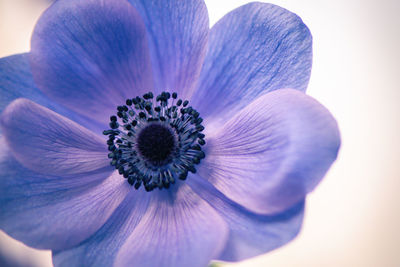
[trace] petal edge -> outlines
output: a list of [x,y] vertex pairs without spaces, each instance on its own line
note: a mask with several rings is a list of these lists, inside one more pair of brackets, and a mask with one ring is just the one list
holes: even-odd
[[12,102],[4,111],[0,117],[0,125],[5,136],[6,142],[11,149],[12,154],[26,167],[37,172],[41,173],[57,175],[67,175],[92,171],[106,168],[111,170],[107,156],[107,150],[106,145],[102,138],[74,122],[46,108],[26,99],[21,98]]
[[270,214],[284,210],[298,202],[319,183],[336,158],[340,145],[340,136],[336,121],[326,108],[310,97],[296,90],[282,89],[263,95],[249,105],[230,120],[213,135],[208,135],[208,143],[205,149],[206,157],[198,169],[201,176],[209,180],[217,188],[228,197],[254,212]]
[[209,48],[192,102],[203,117],[213,117],[217,115],[220,121],[224,121],[262,94],[283,88],[292,88],[301,91],[305,91],[310,77],[312,61],[312,37],[307,27],[297,15],[276,5],[264,3],[249,3],[234,10],[226,15],[211,28],[209,42]]

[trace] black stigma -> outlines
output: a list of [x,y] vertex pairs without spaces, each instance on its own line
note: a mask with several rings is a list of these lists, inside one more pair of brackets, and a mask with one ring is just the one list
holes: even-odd
[[102,133],[108,136],[107,144],[109,152],[107,156],[110,160],[110,163],[118,172],[133,188],[139,189],[142,185],[147,192],[156,189],[167,189],[177,181],[187,179],[189,172],[196,173],[196,166],[206,156],[201,147],[206,144],[205,136],[202,132],[204,129],[200,115],[190,104],[188,100],[178,99],[177,93],[163,92],[157,96],[150,92],[125,101],[126,105],[118,106],[115,115],[110,116],[109,128]]
[[173,151],[175,146],[175,142],[174,137],[172,132],[164,126],[155,123],[149,125],[145,128],[139,133],[137,146],[140,152],[149,162],[155,166],[159,166],[164,164]]

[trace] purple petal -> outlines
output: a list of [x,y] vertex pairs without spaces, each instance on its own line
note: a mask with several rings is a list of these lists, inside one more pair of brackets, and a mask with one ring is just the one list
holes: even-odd
[[[209,261],[219,255],[225,244],[227,233],[227,228],[225,223],[215,210],[208,205],[205,201],[200,199],[187,185],[183,184],[165,191],[147,193],[142,190],[134,191],[113,215],[110,220],[98,233],[78,247],[68,251],[63,251],[55,254],[53,260],[56,266],[73,266],[77,264],[85,266],[175,266],[206,266]],[[174,189],[180,188],[175,193]]]
[[125,199],[115,211],[101,229],[88,239],[77,246],[68,250],[58,251],[53,251],[53,264],[59,267],[63,266],[67,267],[74,266],[113,266],[116,254],[117,254],[120,248],[141,220],[145,213],[148,207],[151,194],[148,193],[143,190],[131,190]]
[[107,123],[109,116],[115,113],[118,105],[124,104],[126,99],[140,95],[152,89],[152,75],[145,28],[139,14],[127,1],[113,0],[106,1],[92,0],[83,1],[77,0],[56,1],[41,17],[34,31],[32,38],[31,63],[33,76],[38,87],[51,98],[77,112],[91,118]]
[[172,189],[166,192],[160,192],[154,202],[149,208],[146,214],[122,247],[116,258],[115,266],[130,266],[134,264],[138,266],[163,266],[167,267],[186,266],[201,267],[205,266],[220,253],[225,244],[227,235],[227,228],[224,221],[213,208],[200,198],[184,184],[179,190],[176,195],[171,194]]
[[13,156],[26,167],[39,173],[61,176],[93,171],[106,168],[110,169],[106,143],[102,138],[72,121],[52,111],[26,99],[17,99],[10,104],[1,115],[0,120],[1,126],[7,143],[11,149]]
[[59,104],[54,103],[38,89],[34,83],[29,63],[29,53],[10,56],[0,59],[0,113],[4,110],[6,106],[16,99],[21,97],[29,99],[77,122],[85,125],[91,129],[104,129],[104,127],[99,128],[99,125],[90,120],[81,116]]
[[290,88],[305,91],[309,80],[312,62],[312,38],[310,32],[298,16],[280,7],[271,4],[259,3],[250,3],[234,10],[225,16],[211,29],[209,41],[209,48],[200,77],[197,90],[192,99],[192,103],[204,117],[212,116],[220,121],[224,121],[262,94],[271,91],[283,88]]
[[188,179],[188,183],[194,191],[216,209],[228,224],[230,229],[229,234],[229,238],[223,251],[217,259],[225,261],[240,261],[252,257],[258,256],[281,246],[292,240],[299,232],[302,224],[304,209],[304,202],[302,201],[294,206],[280,213],[273,215],[258,215],[248,211],[236,203],[230,200],[217,190],[209,183],[199,176],[193,176]]
[[151,56],[156,85],[158,92],[166,90],[178,92],[180,97],[189,98],[194,88],[194,83],[198,78],[206,51],[209,28],[207,9],[203,0],[187,0],[183,1],[177,0],[154,0],[150,1],[146,0],[129,0],[137,9],[144,21],[148,32]]
[[1,149],[0,158],[0,228],[14,238],[19,240],[32,247],[43,249],[65,249],[78,244],[96,232],[107,220],[131,188],[128,184],[119,174],[108,171],[100,171],[76,174],[68,176],[55,176],[40,174],[27,169],[17,162],[11,155],[4,140],[0,140]]
[[229,121],[216,132],[207,135],[208,144],[205,149],[206,157],[198,170],[200,175],[208,180],[219,190],[232,200],[257,213],[274,213],[282,211],[302,200],[320,181],[336,158],[340,144],[340,138],[336,121],[326,109],[314,99],[296,90],[282,89],[262,96],[250,104]]
[[44,96],[42,92],[37,89],[35,85],[31,74],[30,69],[28,58],[29,54],[20,54],[3,58],[0,59],[0,90],[1,94],[0,103],[0,114],[4,109],[5,107],[14,100],[21,97],[27,98],[40,104],[46,106],[50,104],[50,101]]

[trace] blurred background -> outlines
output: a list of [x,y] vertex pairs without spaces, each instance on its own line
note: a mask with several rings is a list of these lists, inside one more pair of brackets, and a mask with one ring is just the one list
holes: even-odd
[[[308,196],[304,224],[301,232],[294,241],[270,253],[236,264],[217,264],[223,266],[249,267],[254,266],[292,266],[361,267],[378,266],[390,267],[400,266],[400,160],[400,65],[400,15],[400,0],[337,0],[333,1],[321,0],[273,0],[269,1],[298,14],[311,30],[314,39],[314,63],[308,93],[330,109],[338,121],[342,136],[342,147],[338,159],[320,185]],[[43,0],[0,0],[0,57],[28,51],[31,33],[38,18],[51,2]],[[10,238],[0,231],[0,266],[21,266],[44,267],[51,266],[50,252],[31,249]],[[250,1],[234,0],[206,0],[211,25],[229,11]]]

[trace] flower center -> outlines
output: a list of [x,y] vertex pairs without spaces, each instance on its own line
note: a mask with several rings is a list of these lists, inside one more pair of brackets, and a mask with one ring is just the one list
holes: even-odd
[[202,120],[197,111],[188,105],[188,101],[177,100],[177,93],[163,92],[154,99],[151,92],[139,97],[126,100],[126,105],[118,106],[116,115],[110,117],[110,128],[102,133],[109,136],[107,143],[110,152],[107,156],[111,159],[111,163],[127,181],[137,189],[143,184],[146,191],[151,191],[156,188],[162,189],[167,188],[178,179],[185,180],[189,172],[196,173],[195,167],[205,155],[201,148],[205,143],[203,131]]
[[175,139],[173,134],[170,129],[160,124],[150,124],[140,132],[138,136],[138,141],[137,145],[138,149],[141,154],[145,158],[154,165],[157,166],[163,165],[163,162],[168,159],[170,155],[175,147]]

